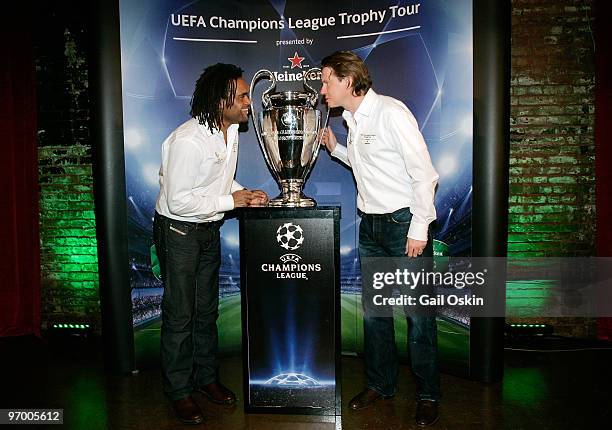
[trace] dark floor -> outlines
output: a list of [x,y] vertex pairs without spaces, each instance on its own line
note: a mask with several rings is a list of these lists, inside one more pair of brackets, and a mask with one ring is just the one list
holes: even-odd
[[[442,375],[443,400],[440,420],[432,429],[595,429],[612,427],[612,350],[585,344],[583,349],[564,348],[563,342],[554,348],[571,350],[562,352],[505,351],[505,377],[503,383],[487,385],[448,375]],[[0,371],[0,408],[64,408],[66,424],[47,428],[92,429],[189,429],[176,421],[161,391],[159,370],[148,370],[126,377],[108,375],[102,368],[101,349],[96,341],[42,341],[31,338],[0,338],[0,359],[3,364]],[[341,418],[271,415],[244,415],[241,402],[230,408],[214,405],[197,394],[196,399],[203,407],[207,416],[205,424],[193,428],[220,429],[276,429],[283,430],[346,429],[413,429],[414,387],[408,368],[402,366],[398,395],[390,400],[381,401],[373,408],[358,412],[344,411]],[[343,405],[363,386],[361,358],[345,357],[342,361]],[[221,379],[239,394],[242,386],[242,365],[240,356],[222,358]]]

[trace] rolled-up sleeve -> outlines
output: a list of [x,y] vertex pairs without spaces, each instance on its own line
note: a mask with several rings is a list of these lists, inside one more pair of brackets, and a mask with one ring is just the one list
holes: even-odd
[[243,190],[245,187],[241,185],[241,184],[234,180],[232,182],[231,189],[231,193],[233,193],[236,191]]
[[338,143],[331,154],[334,157],[338,159],[345,164],[350,167],[351,165],[348,156],[348,154],[346,146],[341,145]]

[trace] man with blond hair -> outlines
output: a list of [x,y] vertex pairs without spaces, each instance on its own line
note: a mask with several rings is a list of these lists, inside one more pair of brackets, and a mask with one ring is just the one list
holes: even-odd
[[[340,107],[344,109],[343,116],[348,126],[347,146],[339,145],[330,127],[322,132],[322,142],[331,154],[352,169],[357,186],[357,204],[361,220],[359,230],[359,251],[362,261],[369,257],[396,257],[421,258],[434,257],[429,225],[436,217],[434,202],[435,189],[439,176],[432,165],[427,147],[413,115],[402,101],[375,93],[367,68],[358,56],[348,51],[339,51],[322,60],[322,93],[329,108]],[[349,402],[349,407],[354,410],[365,408],[381,398],[390,398],[395,395],[398,366],[392,317],[372,316],[366,312],[364,316],[364,343],[366,388]],[[437,421],[440,387],[437,357],[437,330],[435,316],[408,315],[409,322],[408,345],[417,388],[417,407],[415,419],[419,426],[431,425]],[[366,290],[361,297],[365,302]]]

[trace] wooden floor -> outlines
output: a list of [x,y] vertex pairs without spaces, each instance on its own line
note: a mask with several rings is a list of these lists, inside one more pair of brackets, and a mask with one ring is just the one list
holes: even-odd
[[[505,351],[505,378],[501,384],[487,385],[448,375],[442,375],[443,399],[441,405],[441,419],[432,429],[586,429],[612,428],[612,350],[598,348],[560,352]],[[103,370],[101,348],[97,342],[76,340],[53,342],[31,338],[0,338],[0,408],[64,408],[65,425],[47,427],[56,428],[94,430],[99,429],[189,429],[176,421],[161,391],[161,377],[158,369],[144,370],[133,376],[118,376],[109,374]],[[255,429],[304,430],[327,429],[413,429],[414,385],[408,367],[402,366],[398,394],[394,399],[379,402],[375,407],[357,412],[345,409],[341,417],[324,418],[320,417],[244,414],[241,399],[235,407],[223,407],[212,404],[199,395],[194,395],[206,413],[206,423],[191,428],[214,429]],[[346,357],[342,361],[343,405],[363,387],[363,364],[360,358]],[[239,356],[223,357],[221,368],[221,379],[241,397],[242,377],[242,362]]]

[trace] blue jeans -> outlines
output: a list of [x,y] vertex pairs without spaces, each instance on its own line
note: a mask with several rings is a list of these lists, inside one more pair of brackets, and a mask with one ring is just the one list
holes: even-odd
[[154,240],[161,270],[164,289],[161,307],[162,311],[161,344],[161,360],[164,392],[172,400],[177,400],[191,394],[194,388],[213,382],[217,379],[218,366],[216,356],[218,345],[218,334],[216,322],[218,317],[219,271],[221,262],[220,251],[220,231],[221,221],[200,224],[178,221],[156,214],[154,220]]
[[[398,366],[393,317],[364,317],[364,337],[365,371],[368,388],[386,396],[395,395]],[[416,396],[418,400],[431,400],[438,401],[440,397],[440,383],[437,354],[437,327],[435,317],[425,316],[408,316],[408,345],[412,369],[416,383]],[[361,214],[361,221],[359,231],[359,252],[361,257],[403,257],[405,253],[408,231],[412,217],[409,208],[403,208],[389,214]],[[433,257],[432,240],[430,236],[427,244],[422,257]]]

